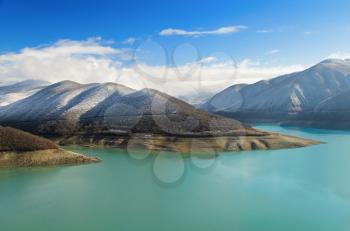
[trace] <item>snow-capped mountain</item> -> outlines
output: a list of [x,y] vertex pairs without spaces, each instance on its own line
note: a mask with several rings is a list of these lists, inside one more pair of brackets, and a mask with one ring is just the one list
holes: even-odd
[[260,81],[254,84],[246,85],[236,85],[228,88],[217,94],[206,103],[202,108],[208,111],[225,115],[246,121],[255,122],[284,122],[296,118],[301,119],[301,115],[312,112],[316,109],[321,107],[320,104],[326,100],[331,98],[350,88],[350,60],[328,59],[303,71],[282,76],[266,81]]
[[212,115],[197,109],[182,101],[161,92],[151,89],[145,89],[137,91],[121,85],[112,83],[96,84],[81,84],[70,81],[64,81],[49,86],[29,97],[4,107],[0,109],[0,120],[2,124],[9,125],[39,134],[67,134],[85,131],[97,131],[127,133],[131,132],[146,133],[164,133],[188,135],[208,134],[206,135],[241,132],[256,133],[257,131],[249,128],[239,122]]
[[0,107],[3,106],[13,103],[17,101],[25,98],[34,94],[38,91],[44,87],[49,85],[50,83],[45,81],[37,80],[27,80],[25,81],[13,83],[0,83]]
[[101,102],[113,94],[123,95],[132,92],[133,90],[124,86],[112,83],[96,84],[81,84],[71,81],[63,81],[44,88],[31,96],[4,107],[0,111],[0,117],[2,121],[9,121],[35,127],[37,129],[44,129],[50,124],[57,123],[60,124],[60,129],[70,129],[71,126],[75,127],[81,116],[86,113]]

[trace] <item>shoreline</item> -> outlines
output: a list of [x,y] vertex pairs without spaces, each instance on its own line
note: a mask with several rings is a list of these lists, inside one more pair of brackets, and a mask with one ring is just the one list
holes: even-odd
[[282,135],[277,133],[271,133],[261,136],[238,136],[234,137],[230,136],[210,137],[185,137],[167,136],[144,134],[136,134],[132,136],[124,136],[108,137],[90,135],[82,136],[72,136],[64,138],[56,139],[55,142],[64,147],[74,145],[85,147],[105,147],[118,148],[132,150],[140,150],[163,151],[178,152],[184,154],[194,152],[204,153],[213,152],[235,152],[259,150],[274,150],[283,149],[298,148],[321,144],[324,143],[323,142],[286,135]]

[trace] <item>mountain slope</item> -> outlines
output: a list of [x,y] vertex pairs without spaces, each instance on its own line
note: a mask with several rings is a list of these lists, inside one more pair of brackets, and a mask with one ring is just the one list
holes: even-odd
[[350,129],[350,88],[334,96],[330,97],[323,101],[312,111],[304,113],[298,116],[298,120],[310,126],[315,126],[320,127],[340,129]]
[[243,102],[243,98],[241,93],[239,92],[248,84],[237,84],[239,85],[234,85],[228,88],[217,94],[213,97],[205,104],[201,107],[213,112],[220,111],[234,111],[238,109],[242,106]]
[[33,135],[29,133],[23,132],[19,130],[7,127],[1,127],[0,125],[0,152],[13,151],[17,152],[32,151],[44,150],[53,149],[58,149],[58,146],[49,140],[36,136]]
[[345,113],[349,113],[350,109],[350,89],[343,91],[340,93],[334,96],[330,97],[323,101],[315,108],[315,112],[334,112]]
[[4,83],[0,84],[0,106],[5,106],[32,95],[44,87],[49,85],[50,83],[45,81],[35,80],[27,80],[25,81],[8,84]]
[[350,88],[350,60],[328,59],[304,71],[281,76],[267,81],[261,81],[254,84],[242,86],[233,86],[217,94],[202,107],[208,111],[229,116],[246,121],[253,122],[281,122],[298,118],[303,114],[312,112],[321,102],[342,92]]

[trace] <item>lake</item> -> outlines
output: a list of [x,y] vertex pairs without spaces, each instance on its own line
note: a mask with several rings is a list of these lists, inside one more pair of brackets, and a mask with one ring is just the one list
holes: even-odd
[[232,153],[222,154],[215,158],[201,159],[194,155],[184,159],[178,154],[149,155],[148,152],[128,153],[122,150],[109,148],[105,149],[71,147],[70,149],[82,153],[97,156],[102,159],[102,163],[89,165],[8,170],[0,170],[0,225],[2,231],[15,230],[39,231],[58,230],[109,230],[134,231],[138,230],[155,231],[191,231],[195,230],[208,231],[234,230],[241,231],[314,231],[350,231],[350,132],[300,128],[285,128],[277,126],[258,126],[259,129],[278,132],[328,142],[321,145],[297,149]]

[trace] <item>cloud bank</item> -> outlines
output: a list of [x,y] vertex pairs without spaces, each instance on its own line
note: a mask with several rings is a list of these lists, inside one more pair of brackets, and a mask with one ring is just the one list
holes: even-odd
[[29,79],[36,79],[45,80],[53,83],[64,80],[70,80],[82,83],[101,82],[114,82],[126,85],[135,89],[148,88],[153,88],[166,92],[175,96],[197,94],[201,94],[205,92],[215,92],[237,83],[252,83],[264,79],[268,79],[283,74],[301,70],[306,67],[301,65],[279,66],[267,66],[249,59],[245,59],[235,63],[234,60],[223,60],[214,56],[203,57],[198,61],[181,66],[149,65],[131,60],[133,51],[121,48],[115,48],[110,45],[104,44],[100,38],[93,38],[84,41],[64,40],[60,40],[50,45],[29,48],[25,48],[15,53],[4,53],[0,54],[0,82],[15,81],[19,81]]

